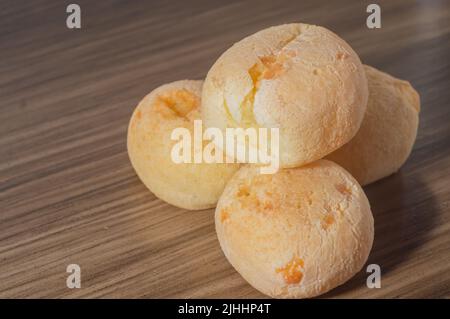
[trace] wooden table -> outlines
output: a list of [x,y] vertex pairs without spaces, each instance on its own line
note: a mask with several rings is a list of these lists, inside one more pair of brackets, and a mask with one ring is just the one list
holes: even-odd
[[[138,179],[131,166],[126,151],[126,129],[133,109],[142,97],[160,84],[180,79],[202,79],[221,52],[245,36],[269,26],[298,21],[326,26],[340,35],[359,53],[363,62],[410,81],[421,94],[422,104],[419,133],[412,155],[399,173],[365,188],[375,216],[376,238],[369,262],[380,264],[382,271],[382,289],[366,288],[367,273],[363,270],[347,283],[323,297],[450,297],[450,5],[448,1],[377,1],[382,7],[382,29],[366,28],[366,7],[372,1],[210,1],[76,1],[82,9],[82,29],[72,31],[66,27],[66,1],[10,1],[0,2],[0,297],[180,297],[184,298],[211,297],[259,298],[264,296],[247,284],[228,263],[221,251],[214,231],[213,210],[190,212],[176,208],[155,198]],[[68,289],[66,267],[73,263],[81,265],[82,289]]]

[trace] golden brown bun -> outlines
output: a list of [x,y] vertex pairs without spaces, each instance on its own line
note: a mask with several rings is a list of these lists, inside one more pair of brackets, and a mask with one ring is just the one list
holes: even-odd
[[366,113],[360,129],[356,135],[350,142],[326,157],[342,166],[352,174],[361,185],[366,185],[389,175],[397,171],[407,159],[412,149],[416,136],[418,127],[420,104],[420,96],[408,82],[395,78],[370,66],[365,66],[369,87],[369,99]]
[[137,174],[145,185],[159,198],[173,205],[187,209],[202,209],[214,207],[228,180],[238,168],[239,164],[209,164],[205,163],[195,164],[177,164],[172,161],[171,152],[173,145],[178,142],[170,139],[173,129],[181,127],[188,128],[193,136],[193,121],[200,118],[200,98],[203,81],[193,81],[185,80],[164,85],[154,90],[141,101],[133,113],[128,130],[128,153],[132,164]]
[[345,282],[363,267],[371,249],[374,235],[373,220],[368,200],[360,186],[351,175],[335,163],[323,159],[299,168],[283,169],[273,175],[261,175],[255,166],[242,167],[232,178],[227,185],[218,203],[215,214],[216,229],[219,241],[226,257],[238,272],[254,287],[263,293],[276,298],[307,298],[322,294]]
[[238,42],[221,55],[209,71],[205,80],[202,96],[202,118],[206,127],[217,127],[223,130],[227,127],[280,127],[280,167],[293,167],[305,164],[321,158],[335,150],[350,140],[357,132],[365,112],[368,94],[366,76],[358,56],[346,42],[330,31],[322,27],[298,23],[272,27],[256,33]]

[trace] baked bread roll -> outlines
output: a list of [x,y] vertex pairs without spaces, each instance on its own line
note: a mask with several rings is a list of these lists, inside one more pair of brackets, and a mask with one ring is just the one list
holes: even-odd
[[374,231],[373,219],[368,201],[361,187],[349,173],[335,163],[325,160],[321,160],[298,168],[283,169],[272,175],[261,175],[255,166],[242,167],[230,180],[219,200],[215,213],[216,230],[220,244],[226,257],[236,270],[254,287],[266,295],[279,298],[307,298],[322,294],[345,282],[361,269],[366,261],[372,246]]
[[356,135],[350,142],[326,157],[342,166],[352,174],[361,185],[365,185],[374,182],[395,172],[402,166],[410,154],[417,134],[420,106],[420,96],[408,82],[395,78],[370,66],[364,66],[367,74],[369,89],[369,99],[366,113],[360,129]]
[[173,161],[171,155],[172,149],[177,140],[171,140],[172,131],[176,128],[187,128],[193,137],[194,120],[200,119],[200,98],[203,81],[193,81],[185,80],[164,85],[154,90],[141,101],[135,110],[129,123],[127,144],[129,157],[137,174],[144,184],[159,198],[175,206],[187,209],[202,209],[214,207],[228,180],[238,168],[239,164],[199,163],[182,163],[178,164]]
[[[322,27],[298,23],[272,27],[256,33],[238,42],[221,55],[209,71],[205,80],[202,96],[202,119],[206,127],[216,127],[223,130],[227,127],[252,127],[279,128],[280,144],[280,167],[296,167],[322,158],[349,141],[358,131],[365,112],[368,94],[366,76],[358,56],[346,42],[335,34]],[[241,162],[246,162],[247,158],[238,158]]]

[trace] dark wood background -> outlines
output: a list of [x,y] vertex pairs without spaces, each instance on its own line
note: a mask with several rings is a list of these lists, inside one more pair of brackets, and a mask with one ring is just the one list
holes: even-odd
[[[344,285],[323,297],[450,297],[450,1],[376,1],[382,7],[382,29],[370,30],[366,27],[366,6],[372,1],[255,1],[75,1],[82,9],[82,30],[66,29],[66,6],[73,1],[2,1],[0,6],[0,297],[245,297],[263,297],[236,273],[222,254],[214,231],[213,210],[190,212],[173,207],[155,198],[137,178],[128,159],[126,149],[126,129],[133,109],[143,96],[161,84],[181,79],[202,79],[218,56],[234,42],[265,27],[291,22],[303,22],[325,26],[342,36],[359,54],[363,62],[410,81],[420,93],[422,102],[419,133],[412,155],[399,173],[365,188],[375,217],[376,238],[369,262],[380,264],[382,271],[382,289],[368,289],[365,284],[367,275],[364,270]],[[72,263],[81,265],[82,288],[71,290],[66,287],[66,266]]]

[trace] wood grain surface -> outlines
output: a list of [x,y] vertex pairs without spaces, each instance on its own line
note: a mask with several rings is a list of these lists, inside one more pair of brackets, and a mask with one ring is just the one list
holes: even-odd
[[[224,297],[249,298],[265,297],[243,280],[227,261],[220,248],[214,231],[213,210],[190,212],[176,208],[155,198],[138,179],[131,166],[126,151],[126,130],[132,111],[142,97],[161,84],[181,79],[201,79],[221,53],[236,41],[265,27],[291,22],[302,22],[323,25],[337,33],[352,45],[364,62],[411,82],[420,93],[422,104],[418,137],[412,154],[400,172],[365,188],[375,217],[375,243],[368,262],[379,264],[382,270],[382,289],[366,288],[367,274],[364,269],[347,283],[322,297],[340,298],[397,297],[450,298],[450,1],[375,1],[382,7],[382,29],[369,30],[366,26],[366,7],[372,1],[255,1],[80,1],[3,1],[0,7],[0,298],[23,297],[73,298],[77,297],[212,298]],[[66,26],[66,5],[77,2],[82,9],[82,29],[70,31]],[[66,266],[72,263],[81,265],[82,289],[66,288]]]

